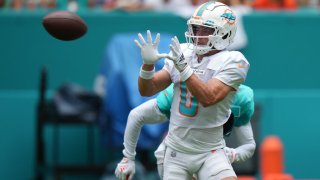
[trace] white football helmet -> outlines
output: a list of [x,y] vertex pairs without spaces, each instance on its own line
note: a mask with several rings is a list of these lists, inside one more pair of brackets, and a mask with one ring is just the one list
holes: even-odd
[[[185,34],[188,45],[188,47],[194,49],[198,55],[202,55],[212,50],[220,50],[224,49],[232,43],[236,32],[236,19],[235,15],[231,9],[231,8],[224,4],[219,2],[213,1],[209,1],[199,6],[196,10],[191,18],[187,22],[188,30]],[[202,26],[212,28],[214,29],[212,35],[204,36],[196,36],[195,27],[197,26]],[[208,40],[207,45],[198,45],[199,38],[207,38]]]

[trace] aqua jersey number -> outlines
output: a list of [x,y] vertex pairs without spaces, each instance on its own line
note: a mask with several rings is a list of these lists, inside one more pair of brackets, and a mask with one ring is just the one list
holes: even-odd
[[193,117],[197,115],[198,111],[198,104],[199,104],[197,99],[193,96],[192,95],[190,91],[188,90],[185,82],[181,82],[180,85],[180,97],[179,110],[180,114],[185,115],[183,116]]

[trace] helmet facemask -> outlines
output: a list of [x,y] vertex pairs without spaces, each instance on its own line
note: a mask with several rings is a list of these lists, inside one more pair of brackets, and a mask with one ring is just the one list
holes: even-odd
[[[216,26],[217,27],[201,26],[192,24],[188,24],[188,30],[185,34],[186,40],[188,44],[188,47],[191,48],[196,51],[196,54],[201,55],[208,53],[209,51],[216,50],[220,50],[215,47],[215,44],[217,44],[218,40],[222,38],[219,32],[220,30],[220,28]],[[206,30],[201,30],[204,31],[209,31],[206,33],[207,32],[203,33],[208,35],[198,36],[196,35],[198,30],[200,27]],[[202,39],[206,39],[207,41],[207,43],[205,44],[201,43]],[[210,33],[208,32],[211,31]],[[193,46],[190,45],[192,44]]]

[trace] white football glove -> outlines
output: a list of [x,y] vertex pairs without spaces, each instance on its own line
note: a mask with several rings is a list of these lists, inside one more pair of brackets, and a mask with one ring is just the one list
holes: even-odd
[[131,180],[133,177],[135,173],[135,163],[134,161],[129,159],[125,157],[121,160],[120,164],[119,162],[115,171],[115,176],[120,180]]
[[237,153],[235,149],[227,147],[224,147],[224,150],[226,154],[229,159],[230,163],[233,163],[236,159]]
[[151,65],[156,63],[159,59],[168,57],[168,55],[166,54],[159,54],[158,49],[158,45],[160,41],[160,35],[161,34],[157,33],[156,38],[154,42],[152,42],[152,38],[151,33],[148,29],[147,32],[147,42],[146,42],[140,32],[138,35],[138,36],[141,42],[141,45],[138,40],[134,40],[135,44],[141,49],[141,54],[143,61],[144,65],[145,64]]
[[171,60],[174,62],[176,68],[180,73],[181,81],[184,81],[188,79],[193,73],[193,71],[188,64],[182,52],[178,38],[176,36],[170,40],[172,40],[172,44],[171,42],[170,47],[172,54],[172,55],[167,58]]

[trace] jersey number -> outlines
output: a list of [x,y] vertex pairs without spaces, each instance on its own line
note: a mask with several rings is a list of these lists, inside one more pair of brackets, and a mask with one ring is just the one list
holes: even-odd
[[193,117],[197,115],[198,111],[198,100],[193,96],[192,95],[189,90],[188,90],[185,82],[181,82],[180,85],[180,99],[179,110],[180,114],[185,115],[183,116]]

